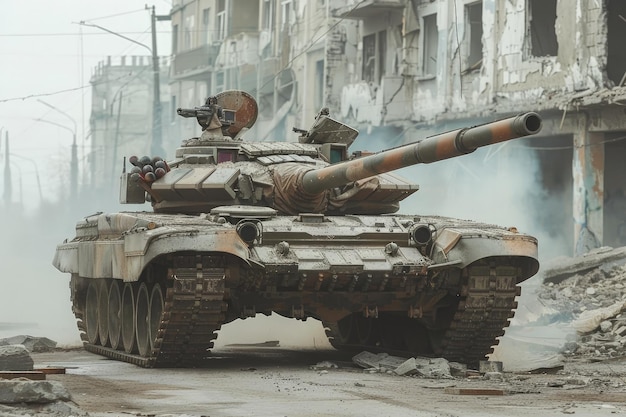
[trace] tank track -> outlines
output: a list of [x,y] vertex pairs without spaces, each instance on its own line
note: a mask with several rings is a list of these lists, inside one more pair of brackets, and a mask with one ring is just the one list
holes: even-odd
[[[430,337],[429,343],[421,343],[419,348],[409,349],[402,347],[385,346],[379,339],[372,339],[368,344],[355,344],[345,339],[338,322],[324,323],[331,343],[335,348],[358,351],[363,349],[399,355],[411,355],[440,356],[449,360],[474,365],[481,360],[485,360],[487,355],[493,352],[493,347],[499,343],[498,337],[502,336],[517,307],[516,296],[520,295],[521,289],[517,284],[519,280],[519,268],[514,265],[492,262],[472,265],[463,270],[463,282],[460,292],[458,305],[449,307],[456,310],[445,312],[450,314],[451,319],[446,326],[440,326],[440,330],[430,329],[427,336],[423,333],[417,337]],[[392,323],[386,321],[385,326],[396,325],[399,332],[404,331],[415,332],[414,320],[403,318]]]
[[521,287],[517,286],[519,269],[515,266],[492,263],[488,265],[471,266],[467,268],[467,281],[462,290],[461,299],[453,319],[442,341],[440,355],[449,360],[470,364],[474,364],[486,359],[486,355],[493,352],[493,347],[499,343],[498,337],[503,336],[506,328],[510,324],[509,319],[513,317],[518,304],[515,298],[521,294]]
[[[169,286],[166,290],[160,322],[149,355],[145,356],[96,344],[84,343],[85,350],[117,360],[127,362],[144,367],[201,367],[209,355],[209,349],[213,347],[213,341],[217,336],[216,332],[224,321],[224,313],[228,307],[224,300],[224,288],[225,268],[216,266],[216,258],[198,255],[196,256],[177,257],[175,264],[184,266],[194,262],[196,266],[178,267],[169,270],[168,275]],[[78,315],[80,331],[86,331]]]

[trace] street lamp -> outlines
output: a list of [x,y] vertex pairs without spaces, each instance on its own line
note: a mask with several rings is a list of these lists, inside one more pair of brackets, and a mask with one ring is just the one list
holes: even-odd
[[[41,185],[39,173],[37,164],[33,159],[29,158],[14,153],[10,153],[12,157],[16,157],[20,159],[25,160],[33,164],[35,171],[38,188],[39,195],[40,199],[40,205],[43,201],[42,189]],[[21,169],[20,171],[20,177],[21,175]],[[21,181],[20,179],[20,183],[21,185]],[[21,189],[20,192],[21,194]]]
[[6,135],[5,146],[6,150],[5,161],[4,184],[4,192],[3,196],[5,203],[8,209],[11,202],[11,196],[12,192],[11,183],[11,175],[9,153],[9,136],[7,130]]
[[77,152],[76,135],[77,125],[75,119],[68,114],[54,106],[38,98],[39,102],[54,110],[70,119],[75,127],[71,129],[66,126],[42,119],[37,119],[37,121],[48,123],[52,124],[70,131],[72,133],[73,139],[71,151],[70,185],[70,195],[72,203],[76,201],[77,193],[77,179],[78,171]]
[[80,21],[79,24],[85,26],[94,27],[146,48],[151,53],[153,64],[153,107],[152,136],[151,151],[153,156],[164,155],[164,151],[162,145],[162,126],[161,128],[162,109],[160,97],[160,76],[159,61],[157,52],[156,31],[156,21],[172,20],[169,15],[155,15],[155,6],[151,6],[151,13],[152,48],[133,39],[96,24]]

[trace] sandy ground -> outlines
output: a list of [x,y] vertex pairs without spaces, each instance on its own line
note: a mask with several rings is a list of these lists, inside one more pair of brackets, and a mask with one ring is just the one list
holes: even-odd
[[[48,375],[48,380],[60,381],[70,391],[77,407],[95,417],[128,416],[352,416],[562,416],[567,413],[582,416],[606,416],[626,413],[626,359],[595,363],[568,362],[558,374],[505,373],[492,379],[483,378],[428,379],[367,372],[351,363],[351,355],[330,349],[305,349],[234,347],[225,346],[215,350],[208,367],[201,369],[146,369],[100,357],[79,349],[33,354],[36,367],[57,366],[67,367],[66,375]],[[500,389],[504,395],[468,395],[450,394],[450,389]],[[336,364],[337,368],[313,369],[324,360]]]

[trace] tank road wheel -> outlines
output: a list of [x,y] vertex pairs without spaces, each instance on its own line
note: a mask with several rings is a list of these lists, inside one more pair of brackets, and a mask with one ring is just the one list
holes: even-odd
[[103,346],[107,346],[109,339],[109,332],[108,319],[109,313],[108,294],[108,290],[106,281],[99,284],[98,315],[98,324],[100,343]]
[[354,327],[354,315],[350,314],[337,322],[337,326],[338,334],[334,337],[339,343],[343,345],[353,343],[355,334]]
[[150,349],[154,349],[158,330],[160,326],[162,313],[164,308],[164,301],[162,291],[160,286],[158,283],[154,285],[150,298],[149,321],[149,333]]
[[391,316],[387,316],[378,319],[380,322],[380,337],[383,348],[394,349],[399,350],[403,348],[404,336],[403,328],[399,324],[402,318]]
[[132,353],[135,349],[135,321],[134,317],[135,311],[135,297],[133,291],[133,287],[131,283],[125,283],[122,294],[121,317],[121,330],[124,349],[127,353]]
[[118,350],[121,344],[121,308],[122,304],[120,291],[118,282],[114,279],[110,286],[108,297],[108,319],[109,339],[111,348]]
[[148,290],[145,283],[141,283],[137,295],[136,304],[135,325],[136,341],[138,350],[140,355],[146,357],[150,354],[149,328],[148,319],[149,321],[150,299]]
[[99,300],[98,284],[92,281],[89,284],[86,295],[85,304],[85,322],[87,339],[90,344],[97,344],[99,340],[99,332],[98,328],[99,318],[99,310],[98,306]]
[[367,318],[360,315],[355,316],[355,324],[356,336],[359,344],[364,345],[370,345],[375,343],[378,336],[378,325],[377,319],[371,318]]

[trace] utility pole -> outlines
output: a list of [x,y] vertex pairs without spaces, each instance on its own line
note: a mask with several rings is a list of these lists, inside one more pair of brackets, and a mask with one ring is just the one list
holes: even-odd
[[5,159],[4,182],[4,192],[3,197],[5,202],[5,206],[8,208],[10,206],[12,197],[12,193],[10,161],[9,156],[10,155],[9,148],[9,135],[7,130],[5,133]]
[[72,202],[76,202],[77,198],[78,180],[78,172],[77,149],[76,134],[77,128],[77,124],[75,119],[67,113],[52,105],[38,98],[39,102],[61,114],[68,118],[73,124],[73,129],[67,127],[59,124],[41,119],[37,119],[40,121],[56,125],[72,132],[71,162],[70,169],[70,197]]
[[164,150],[162,144],[162,107],[160,97],[160,72],[159,59],[157,51],[156,26],[157,17],[156,17],[154,4],[151,8],[151,20],[152,42],[152,46],[151,50],[152,54],[154,78],[153,85],[153,127],[152,150],[153,156],[164,156]]
[[149,50],[151,54],[153,63],[152,67],[153,71],[153,98],[152,131],[151,150],[152,156],[164,156],[164,151],[162,143],[162,108],[160,96],[160,70],[159,59],[157,50],[156,25],[156,21],[167,21],[171,20],[171,16],[167,15],[156,15],[154,5],[150,9],[146,4],[145,9],[151,11],[152,48],[151,47],[118,33],[98,25],[81,21],[80,25],[93,27],[97,28],[141,46]]

